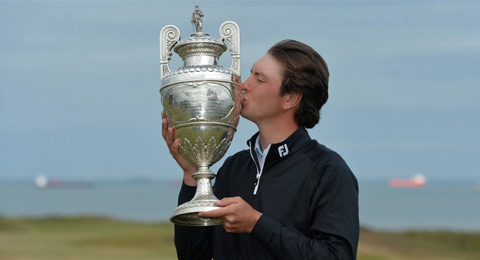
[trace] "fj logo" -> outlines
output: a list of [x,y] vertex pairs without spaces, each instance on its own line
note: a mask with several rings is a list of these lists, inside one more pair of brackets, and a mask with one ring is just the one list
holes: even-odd
[[279,156],[281,157],[285,157],[284,156],[288,155],[289,152],[287,144],[285,144],[278,147]]

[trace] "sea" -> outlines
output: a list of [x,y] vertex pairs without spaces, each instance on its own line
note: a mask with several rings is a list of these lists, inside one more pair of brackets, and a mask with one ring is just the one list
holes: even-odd
[[[0,217],[15,217],[82,216],[98,216],[130,221],[150,223],[167,222],[177,205],[177,197],[180,187],[179,181],[98,181],[85,186],[59,186],[51,188],[37,188],[33,182],[15,181],[0,181]],[[480,186],[470,182],[459,183],[446,181],[435,183],[428,183],[425,187],[415,188],[393,188],[389,186],[387,181],[360,181],[359,206],[360,210],[359,214],[361,227],[379,231],[390,231],[397,232],[415,230],[436,230],[458,232],[480,232]]]

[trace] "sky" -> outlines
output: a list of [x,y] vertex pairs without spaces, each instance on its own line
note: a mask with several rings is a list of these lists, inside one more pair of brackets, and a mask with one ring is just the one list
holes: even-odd
[[[275,43],[284,39],[295,39],[310,45],[324,57],[330,69],[329,100],[322,110],[320,123],[309,132],[314,139],[339,153],[346,161],[359,180],[405,178],[421,173],[429,179],[480,181],[480,119],[480,72],[480,1],[14,1],[0,1],[0,179],[32,179],[38,175],[67,179],[126,179],[145,176],[155,179],[181,179],[181,171],[171,157],[161,135],[159,33],[163,26],[173,24],[180,29],[184,41],[193,32],[190,17],[197,3],[205,15],[203,22],[204,31],[218,39],[220,25],[226,20],[236,21],[241,32],[241,68],[243,81],[248,78],[251,66]],[[246,140],[257,131],[256,125],[242,118],[227,156],[246,148]],[[174,69],[183,66],[179,56],[175,53],[169,68]],[[226,52],[220,59],[220,66],[231,67]],[[223,160],[211,167],[217,170]]]

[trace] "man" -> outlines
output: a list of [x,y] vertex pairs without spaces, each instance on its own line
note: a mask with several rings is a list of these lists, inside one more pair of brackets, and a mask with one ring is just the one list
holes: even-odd
[[[356,179],[342,158],[336,153],[310,138],[306,128],[311,128],[317,124],[320,118],[320,110],[328,98],[328,68],[321,56],[309,46],[293,40],[286,40],[276,44],[259,60],[252,66],[251,75],[243,84],[242,110],[240,115],[256,124],[259,130],[248,142],[249,148],[228,158],[219,170],[213,189],[220,201],[216,204],[220,209],[198,213],[203,217],[220,217],[224,226],[206,227],[175,226],[175,242],[179,259],[306,259],[356,259],[359,231],[358,208],[358,185]],[[194,196],[196,182],[191,176],[196,169],[178,153],[179,139],[174,139],[174,129],[168,126],[168,119],[163,119],[162,132],[172,155],[184,171],[184,180],[179,197],[179,204],[188,201]]]

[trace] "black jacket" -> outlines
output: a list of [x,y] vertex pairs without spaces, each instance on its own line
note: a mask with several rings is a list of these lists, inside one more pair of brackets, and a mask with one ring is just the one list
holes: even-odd
[[[300,128],[282,143],[272,144],[267,155],[256,194],[254,190],[257,183],[258,161],[254,151],[255,143],[258,133],[249,140],[250,149],[242,151],[228,158],[218,172],[214,187],[214,192],[218,198],[240,196],[254,208],[263,214],[250,234],[235,234],[227,233],[222,226],[208,227],[195,227],[175,226],[175,243],[179,259],[246,259],[356,259],[359,231],[358,206],[358,186],[356,178],[342,158],[336,153],[310,138],[305,128]],[[194,196],[195,188],[183,184],[179,196],[179,204],[189,201]]]

